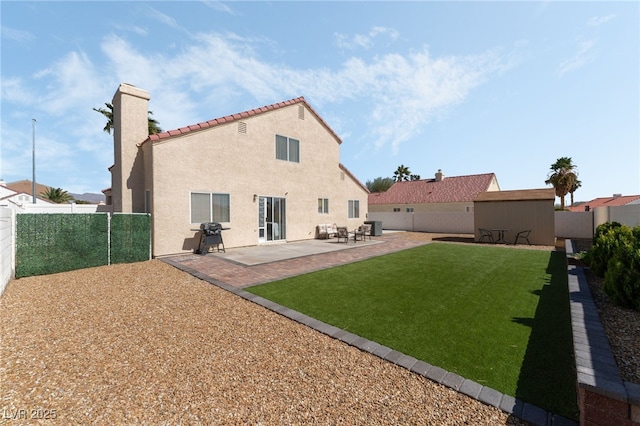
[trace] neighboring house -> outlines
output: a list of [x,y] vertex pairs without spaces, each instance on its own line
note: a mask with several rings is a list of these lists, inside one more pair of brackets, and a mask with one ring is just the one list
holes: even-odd
[[[33,195],[32,181],[28,180],[15,181],[17,182],[5,183],[4,181],[0,181],[0,205],[5,205],[8,207],[13,209],[22,207],[29,204],[33,204]],[[41,197],[42,192],[45,192],[48,188],[47,186],[36,183],[36,205],[48,205],[55,204]]]
[[340,162],[340,138],[302,97],[189,126],[149,136],[148,131],[149,95],[146,91],[127,84],[121,84],[113,97],[114,153],[115,161],[110,170],[112,177],[112,187],[103,191],[112,204],[113,212],[149,212],[152,220],[153,256],[192,252],[199,247],[199,225],[204,222],[218,222],[226,229],[222,231],[225,248],[238,247],[315,238],[317,225],[321,223],[335,223],[354,229],[366,220],[368,190]]
[[480,193],[500,190],[495,173],[460,176],[445,177],[441,170],[437,171],[434,179],[428,179],[396,182],[386,191],[378,193],[370,193],[368,197],[369,213],[393,212],[473,212],[474,200]]
[[628,205],[640,204],[640,195],[623,196],[622,194],[613,194],[613,197],[602,197],[598,198],[572,206],[571,206],[566,209],[573,212],[579,212],[588,211],[598,207],[614,207]]

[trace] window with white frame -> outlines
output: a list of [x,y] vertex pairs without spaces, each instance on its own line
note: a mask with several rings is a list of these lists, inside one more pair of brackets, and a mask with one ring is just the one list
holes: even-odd
[[300,141],[296,139],[291,138],[279,135],[276,135],[276,159],[288,161],[293,162],[300,162]]
[[327,198],[318,198],[318,213],[324,214],[328,214],[329,212],[329,199]]
[[348,218],[359,218],[359,200],[349,200],[348,203]]
[[190,197],[191,206],[190,213],[190,217],[191,223],[216,222],[230,222],[230,199],[229,194],[201,192],[191,192]]
[[406,210],[406,212],[414,212],[414,208],[412,207],[407,207]]

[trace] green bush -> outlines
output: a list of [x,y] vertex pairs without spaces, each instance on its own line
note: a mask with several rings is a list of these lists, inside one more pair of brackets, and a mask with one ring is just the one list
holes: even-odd
[[603,289],[613,303],[640,311],[640,225],[632,229],[616,222],[602,224],[597,228],[594,237],[594,244],[587,257],[592,270],[597,275],[604,278]]
[[604,277],[606,273],[609,261],[612,259],[615,249],[620,242],[621,235],[627,233],[631,235],[629,228],[617,222],[608,222],[597,227],[593,238],[593,245],[588,255],[588,259],[591,269],[596,276]]
[[614,257],[610,260],[603,285],[603,289],[612,301],[621,306],[634,309],[640,311],[640,239],[633,242],[626,242],[618,246],[614,253]]

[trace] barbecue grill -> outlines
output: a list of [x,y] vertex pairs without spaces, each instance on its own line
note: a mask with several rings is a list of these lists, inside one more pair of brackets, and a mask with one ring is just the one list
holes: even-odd
[[221,251],[220,246],[222,246],[222,251],[226,252],[225,250],[221,232],[223,228],[220,223],[212,222],[206,222],[200,224],[200,232],[201,234],[199,246],[195,253],[205,255],[208,253],[210,248],[215,246],[215,247],[219,253]]

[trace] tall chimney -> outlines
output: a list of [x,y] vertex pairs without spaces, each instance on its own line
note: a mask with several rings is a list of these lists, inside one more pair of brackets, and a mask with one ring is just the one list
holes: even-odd
[[148,138],[148,104],[150,98],[148,92],[131,85],[122,83],[113,97],[114,165],[111,170],[112,176],[112,194],[113,212],[144,212],[144,173],[140,150],[138,145]]
[[435,174],[435,181],[438,182],[442,181],[444,179],[444,175],[441,170],[442,169],[438,169],[438,170]]

